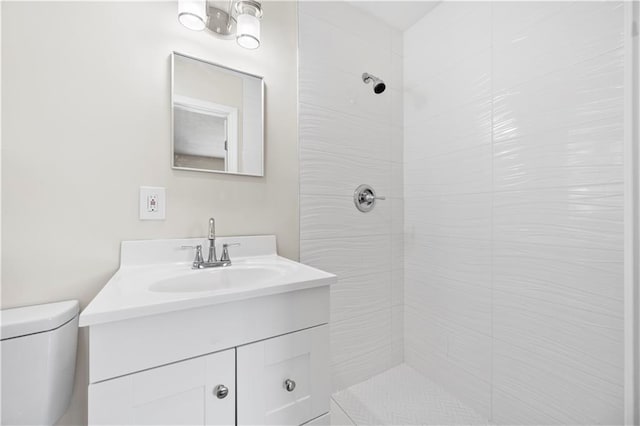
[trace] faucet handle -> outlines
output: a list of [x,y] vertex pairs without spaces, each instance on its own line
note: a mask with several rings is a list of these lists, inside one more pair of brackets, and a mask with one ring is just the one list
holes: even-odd
[[242,244],[238,243],[224,243],[222,247],[223,247],[222,255],[221,256],[220,261],[223,262],[229,262],[230,260],[228,251],[228,247],[233,246],[239,246]]
[[193,268],[196,269],[204,262],[202,254],[202,245],[194,245],[196,246],[188,245],[184,245],[180,247],[182,248],[180,249],[195,249],[196,251],[195,257],[193,263]]

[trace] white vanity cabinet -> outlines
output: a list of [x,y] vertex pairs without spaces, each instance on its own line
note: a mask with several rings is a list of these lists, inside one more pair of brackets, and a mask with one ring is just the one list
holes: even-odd
[[235,349],[229,349],[221,352],[163,366],[94,384],[89,385],[89,424],[102,425],[231,425],[235,423]]
[[154,368],[89,385],[89,425],[302,425],[329,412],[328,325],[323,325],[252,343],[238,347]]
[[[262,424],[300,425],[316,419],[329,411],[330,386],[329,381],[329,338],[328,327],[329,286],[324,286],[227,303],[89,326],[89,343],[90,375],[88,417],[90,425],[258,425]],[[219,399],[216,388],[221,385],[228,389],[226,397]],[[294,389],[287,390],[286,380],[295,382]]]
[[258,425],[322,425],[328,421],[330,394],[329,371],[329,286],[337,281],[334,275],[277,256],[274,236],[252,237],[226,237],[221,243],[240,244],[233,266],[209,270],[192,270],[188,259],[175,259],[181,252],[180,246],[199,244],[199,240],[171,240],[123,243],[121,268],[80,316],[80,326],[89,328],[89,365],[88,420],[90,425]]

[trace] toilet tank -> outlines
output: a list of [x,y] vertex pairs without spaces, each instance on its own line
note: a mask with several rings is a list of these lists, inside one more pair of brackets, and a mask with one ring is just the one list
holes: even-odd
[[0,333],[1,391],[0,424],[5,425],[52,425],[63,415],[69,404],[73,388],[77,345],[77,332],[79,304],[76,300],[9,309],[0,311]]

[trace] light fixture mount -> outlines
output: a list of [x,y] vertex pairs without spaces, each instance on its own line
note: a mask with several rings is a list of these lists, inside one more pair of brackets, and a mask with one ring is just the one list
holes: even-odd
[[262,9],[260,0],[231,0],[227,1],[209,0],[178,0],[178,19],[186,27],[192,30],[199,31],[206,29],[215,36],[224,39],[236,39],[239,45],[248,49],[254,49],[260,46],[260,20],[262,16]]
[[208,18],[206,24],[206,28],[216,36],[225,39],[231,39],[235,38],[236,28],[236,20],[233,14],[213,6],[208,5],[207,10]]

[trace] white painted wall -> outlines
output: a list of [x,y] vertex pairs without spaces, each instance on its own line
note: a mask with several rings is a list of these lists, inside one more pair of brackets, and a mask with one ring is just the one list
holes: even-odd
[[[305,2],[299,3],[299,77],[300,195],[300,261],[338,274],[339,283],[331,288],[331,358],[333,388],[340,389],[352,385],[401,362],[403,358],[402,269],[402,107],[401,34],[345,2]],[[386,195],[388,200],[379,202],[372,212],[365,214],[358,211],[353,204],[353,191],[362,183],[372,184],[379,195]],[[386,80],[387,90],[379,95],[374,94],[371,84],[365,85],[360,77],[364,71],[372,73]]]
[[[277,234],[279,253],[297,260],[298,254],[297,59],[297,15],[295,2],[264,2],[263,43],[258,51],[246,51],[231,41],[221,41],[206,33],[191,32],[177,23],[175,2],[2,2],[2,308],[68,299],[79,299],[83,307],[100,289],[117,268],[121,240],[204,236],[209,216],[216,217],[218,235]],[[170,170],[170,53],[174,50],[266,77],[265,178],[257,178]],[[138,218],[138,189],[142,184],[167,187],[167,221],[139,222]],[[75,396],[62,424],[79,424],[86,421],[86,352],[81,344]]]
[[405,356],[408,363],[435,380],[497,424],[620,424],[623,419],[623,28],[623,2],[444,2],[404,34],[405,138],[405,208]]

